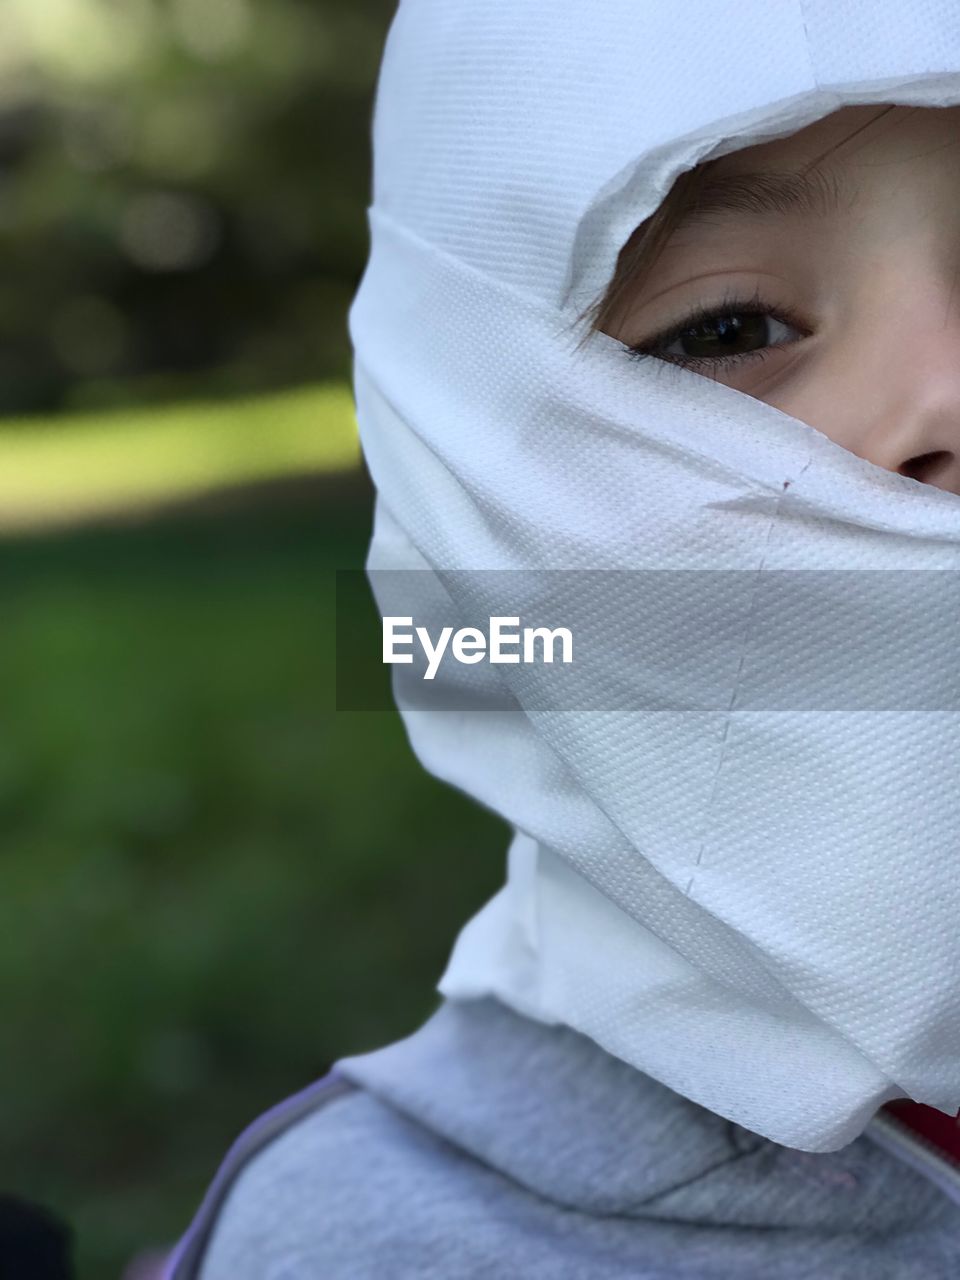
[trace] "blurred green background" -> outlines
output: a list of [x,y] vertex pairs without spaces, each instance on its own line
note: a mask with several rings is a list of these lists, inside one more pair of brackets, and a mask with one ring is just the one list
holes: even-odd
[[116,1280],[137,1251],[168,1246],[184,1231],[230,1142],[258,1113],[320,1076],[334,1060],[411,1032],[435,1005],[434,987],[459,924],[500,884],[507,833],[498,821],[427,777],[413,759],[395,714],[334,711],[334,570],[363,564],[372,496],[358,459],[345,314],[365,263],[373,84],[393,4],[371,0],[4,0],[0,13],[0,515],[0,684],[5,730],[0,739],[0,949],[4,1050],[0,1058],[1,1189],[43,1202],[72,1223],[81,1280]]

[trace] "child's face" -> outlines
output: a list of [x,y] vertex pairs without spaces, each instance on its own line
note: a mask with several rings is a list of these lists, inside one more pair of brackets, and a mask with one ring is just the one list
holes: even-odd
[[[611,335],[649,355],[680,362],[803,420],[851,451],[881,466],[960,495],[960,108],[856,107],[842,109],[789,137],[742,150],[714,162],[714,176],[724,179],[721,196],[733,197],[742,207],[721,207],[707,190],[703,210],[681,222]],[[792,176],[791,188],[785,193],[757,176],[761,172]],[[822,155],[807,176],[814,186],[803,200],[796,175]],[[773,208],[758,208],[756,191],[773,198]]]

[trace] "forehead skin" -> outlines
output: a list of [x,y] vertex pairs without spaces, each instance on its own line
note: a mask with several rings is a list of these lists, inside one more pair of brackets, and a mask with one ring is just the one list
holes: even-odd
[[717,168],[732,172],[746,171],[756,167],[801,167],[827,154],[838,160],[852,159],[859,151],[863,160],[881,144],[886,159],[894,162],[915,157],[918,142],[933,147],[955,146],[960,136],[960,105],[946,108],[921,108],[889,105],[852,106],[840,109],[788,136],[738,150],[716,161]]
[[[903,196],[907,187],[914,198],[900,201],[911,223],[914,214],[943,211],[943,200],[956,201],[960,169],[960,106],[945,108],[923,108],[870,105],[844,108],[789,136],[742,149],[714,162],[714,177],[729,178],[764,171],[829,175],[833,187],[841,194],[840,211],[864,210],[871,196]],[[884,209],[885,218],[889,220],[891,208]]]
[[[709,182],[697,205],[684,212],[647,276],[628,299],[619,335],[628,339],[642,326],[675,320],[664,308],[683,299],[673,293],[684,281],[743,269],[788,278],[795,290],[804,282],[811,287],[810,268],[816,266],[819,282],[833,291],[841,278],[851,283],[855,263],[863,270],[901,253],[904,244],[923,245],[930,258],[956,262],[960,239],[960,108],[919,108],[870,105],[842,109],[789,136],[745,148],[712,162]],[[813,197],[792,201],[790,189],[797,174],[818,189]]]

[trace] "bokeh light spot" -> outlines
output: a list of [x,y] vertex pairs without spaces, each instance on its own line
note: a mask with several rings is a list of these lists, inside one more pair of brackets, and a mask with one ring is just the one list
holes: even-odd
[[131,200],[124,211],[120,231],[121,243],[128,257],[145,271],[180,271],[194,269],[202,265],[212,257],[219,244],[221,232],[218,215],[211,205],[196,195],[156,191],[143,194]]

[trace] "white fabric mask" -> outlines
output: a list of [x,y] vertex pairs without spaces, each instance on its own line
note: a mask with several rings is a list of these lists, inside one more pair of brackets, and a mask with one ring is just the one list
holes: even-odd
[[[450,998],[492,994],[532,1018],[569,1025],[684,1096],[782,1145],[832,1152],[856,1138],[883,1102],[908,1097],[955,1114],[960,1108],[960,678],[949,642],[957,615],[954,575],[915,572],[960,569],[960,498],[861,460],[805,423],[693,372],[629,359],[617,341],[569,327],[612,278],[618,251],[683,169],[753,143],[791,133],[844,105],[960,103],[960,15],[953,0],[690,0],[681,7],[633,0],[402,0],[386,45],[375,114],[371,258],[350,313],[356,401],[366,461],[379,491],[369,569],[438,571],[435,582],[470,615],[512,613],[497,595],[497,577],[467,570],[648,571],[625,575],[622,616],[649,610],[649,571],[740,570],[757,599],[782,602],[737,615],[747,627],[716,628],[692,591],[673,600],[672,613],[648,621],[647,644],[586,680],[597,696],[570,706],[556,698],[556,669],[545,666],[442,668],[426,701],[409,668],[395,668],[395,693],[417,757],[430,770],[502,814],[516,829],[505,886],[461,932],[439,989]],[[919,687],[896,665],[905,594],[873,582],[906,582],[932,613]],[[864,590],[832,590],[829,572],[845,569]],[[803,570],[804,590],[759,590]],[[477,711],[442,709],[468,688]]]

